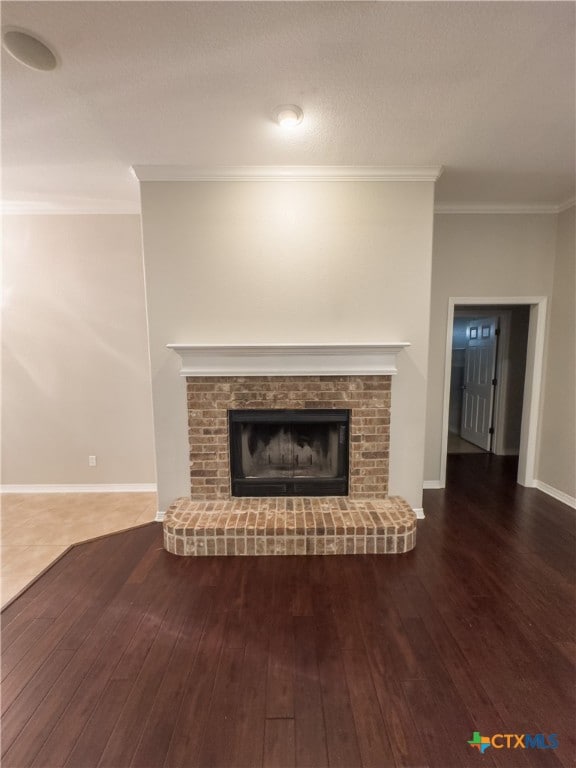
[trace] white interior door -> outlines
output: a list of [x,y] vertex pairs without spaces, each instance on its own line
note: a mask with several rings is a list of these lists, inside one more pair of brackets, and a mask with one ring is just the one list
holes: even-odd
[[493,411],[495,370],[496,366],[498,317],[487,317],[469,321],[467,329],[467,345],[465,353],[461,433],[462,438],[486,450],[491,450],[491,432]]

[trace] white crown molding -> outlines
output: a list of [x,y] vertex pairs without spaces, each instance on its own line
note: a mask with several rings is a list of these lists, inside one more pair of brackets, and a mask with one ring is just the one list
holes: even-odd
[[0,201],[0,215],[125,215],[140,215],[141,211],[139,202],[124,201],[113,203],[97,201],[93,203],[88,202],[84,205],[68,205],[64,203],[60,204],[56,201],[45,202]]
[[568,199],[562,203],[558,206],[558,213],[564,212],[565,211],[575,206],[576,204],[576,197],[573,197]]
[[[436,181],[443,172],[442,166],[398,167],[361,166],[286,166],[274,167],[262,166],[195,168],[184,166],[133,166],[132,171],[140,181],[279,181]],[[82,204],[71,204],[66,200],[56,201],[20,201],[8,200],[0,201],[0,215],[141,215],[140,201],[86,201]],[[558,214],[576,205],[576,198],[572,197],[561,203],[458,203],[440,202],[435,205],[434,212],[438,214]]]
[[574,205],[575,200],[569,200],[561,204],[543,203],[436,203],[434,209],[435,214],[510,214],[514,215],[529,214],[557,214],[565,210]]
[[0,485],[0,493],[7,494],[27,494],[50,493],[124,493],[128,492],[133,493],[138,492],[157,493],[157,485],[155,484],[10,484]]
[[443,166],[280,166],[225,166],[203,167],[164,165],[152,166],[135,164],[132,168],[133,173],[141,182],[166,181],[295,181],[435,181],[442,175]]
[[170,344],[166,346],[178,353],[182,362],[180,370],[180,376],[233,376],[342,375],[393,375],[397,373],[396,355],[408,346],[408,342],[393,343],[337,344],[296,344],[212,345],[198,345]]

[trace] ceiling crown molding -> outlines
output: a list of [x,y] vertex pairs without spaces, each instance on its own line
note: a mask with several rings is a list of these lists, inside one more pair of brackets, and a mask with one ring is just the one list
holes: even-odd
[[443,166],[257,166],[225,166],[203,167],[164,165],[153,166],[149,165],[134,165],[131,170],[141,182],[160,181],[299,181],[430,181],[435,182],[440,176],[443,170]]
[[561,203],[558,207],[558,211],[556,212],[560,213],[565,211],[576,205],[576,197],[572,197]]
[[435,214],[553,214],[557,214],[565,210],[574,205],[574,198],[561,204],[547,203],[436,203],[434,208]]
[[141,211],[139,201],[121,201],[114,202],[103,201],[89,201],[84,204],[71,204],[65,201],[58,203],[58,201],[11,201],[0,201],[0,215],[140,215]]

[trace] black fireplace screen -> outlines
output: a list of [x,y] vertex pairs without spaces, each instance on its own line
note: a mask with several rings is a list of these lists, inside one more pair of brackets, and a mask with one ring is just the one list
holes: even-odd
[[303,410],[238,410],[229,412],[230,428],[230,446],[232,481],[232,495],[237,496],[326,495],[348,495],[348,444],[349,410],[308,409]]

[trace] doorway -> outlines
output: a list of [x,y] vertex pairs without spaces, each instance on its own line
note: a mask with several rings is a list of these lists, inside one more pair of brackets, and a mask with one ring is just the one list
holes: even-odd
[[528,486],[535,486],[536,435],[543,363],[546,298],[542,297],[508,298],[450,298],[449,304],[446,348],[441,469],[440,486],[445,486],[447,453],[455,452],[480,452],[518,456],[518,483]]
[[499,455],[519,455],[523,397],[526,363],[530,309],[528,305],[467,307],[456,304],[454,311],[451,366],[448,453],[476,453],[487,452]]

